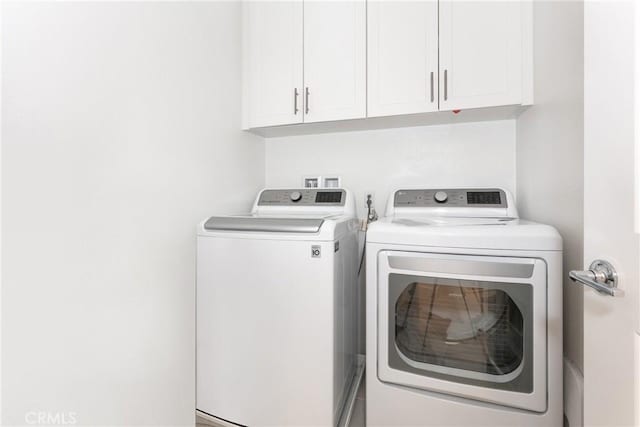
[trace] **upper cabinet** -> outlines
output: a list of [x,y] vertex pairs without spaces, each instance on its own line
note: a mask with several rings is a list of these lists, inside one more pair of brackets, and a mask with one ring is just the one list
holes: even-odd
[[373,117],[438,111],[438,1],[370,1],[368,5],[368,116]]
[[321,1],[313,0],[304,2],[304,71],[305,93],[305,111],[304,122],[314,122],[361,118],[366,117],[366,0],[354,1]]
[[440,0],[439,38],[440,102],[440,110],[464,109],[515,104],[521,104],[523,99],[523,14],[526,3],[515,1],[470,1]]
[[303,76],[303,4],[299,2],[256,2],[245,4],[244,13],[244,36],[243,40],[244,72],[244,113],[250,127],[259,127],[299,123],[303,122],[302,93],[304,89]]
[[[510,114],[505,108],[531,104],[532,98],[532,0],[497,1],[491,0],[424,0],[420,1],[376,0],[333,1],[329,0],[300,0],[296,1],[250,1],[244,3],[243,60],[244,79],[243,92],[244,128],[263,128],[302,123],[333,122],[370,117],[405,116],[401,123],[419,124],[450,121],[451,115],[429,113],[472,109],[481,119],[491,118],[487,106],[500,114]],[[372,125],[380,128],[380,119]]]
[[360,118],[366,117],[366,0],[352,1],[254,1],[244,3],[244,115],[246,128]]

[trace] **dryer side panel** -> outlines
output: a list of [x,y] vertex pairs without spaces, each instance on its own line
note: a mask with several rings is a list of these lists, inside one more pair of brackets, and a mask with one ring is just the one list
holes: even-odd
[[344,235],[335,243],[334,252],[335,263],[334,280],[334,359],[335,366],[334,373],[334,400],[337,404],[334,408],[334,425],[338,424],[357,366],[357,314],[358,300],[357,277],[358,261],[357,232],[353,231]]

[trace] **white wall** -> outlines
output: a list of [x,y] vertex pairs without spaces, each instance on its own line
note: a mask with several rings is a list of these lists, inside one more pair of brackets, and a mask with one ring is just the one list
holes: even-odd
[[270,138],[266,140],[266,181],[268,186],[300,186],[304,175],[321,175],[336,174],[342,176],[342,185],[355,192],[360,215],[364,217],[364,196],[366,191],[374,191],[378,211],[382,216],[387,198],[394,187],[410,185],[428,187],[500,186],[515,191],[515,120],[392,129]]
[[238,3],[4,3],[2,28],[3,149],[2,158],[2,311],[3,337],[2,420],[6,426],[24,424],[30,412],[72,415],[80,425],[186,425],[194,423],[194,248],[196,223],[210,213],[246,209],[264,179],[264,147],[261,139],[240,132],[240,16]]
[[564,353],[581,371],[583,364],[583,290],[568,279],[568,270],[582,268],[583,226],[583,16],[583,3],[576,1],[536,1],[534,8],[534,79],[534,105],[517,119],[517,184],[518,202],[521,216],[553,225],[558,229],[564,240]]

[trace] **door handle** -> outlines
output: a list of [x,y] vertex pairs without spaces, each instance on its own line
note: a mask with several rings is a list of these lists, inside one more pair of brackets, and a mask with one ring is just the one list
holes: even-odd
[[603,294],[616,297],[620,297],[624,296],[624,291],[618,288],[618,276],[616,271],[612,264],[603,260],[594,260],[587,271],[578,271],[576,270],[570,271],[569,276],[573,281],[590,287]]
[[299,111],[298,106],[298,99],[299,93],[297,88],[294,88],[294,115],[297,115],[298,111]]

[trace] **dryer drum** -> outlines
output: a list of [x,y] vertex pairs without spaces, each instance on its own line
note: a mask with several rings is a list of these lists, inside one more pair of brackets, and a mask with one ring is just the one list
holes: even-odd
[[431,283],[419,283],[415,282],[408,285],[400,295],[396,303],[396,315],[395,338],[397,348],[408,358],[417,362],[497,375],[504,375],[516,370],[523,360],[524,341],[523,336],[524,321],[522,313],[512,299],[502,290],[483,287],[456,286]]

